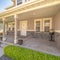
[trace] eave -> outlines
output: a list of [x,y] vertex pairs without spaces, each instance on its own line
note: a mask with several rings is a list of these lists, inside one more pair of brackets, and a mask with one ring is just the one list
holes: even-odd
[[[36,9],[42,8],[55,5],[60,4],[60,1],[58,0],[57,2],[56,0],[51,2],[50,0],[50,2],[48,1],[44,2],[46,1],[41,1],[37,0],[39,1],[35,1],[28,3],[23,4],[12,8],[5,11],[1,13],[0,14],[0,18],[5,17],[7,17],[15,14],[19,14],[30,11]],[[44,4],[43,5],[43,3],[44,3]]]

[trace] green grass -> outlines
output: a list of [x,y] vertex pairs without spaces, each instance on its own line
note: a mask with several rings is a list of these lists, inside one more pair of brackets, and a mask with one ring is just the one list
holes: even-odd
[[29,49],[21,47],[10,45],[4,48],[4,54],[9,57],[10,57],[14,60],[60,60],[60,57],[48,54],[36,51]]

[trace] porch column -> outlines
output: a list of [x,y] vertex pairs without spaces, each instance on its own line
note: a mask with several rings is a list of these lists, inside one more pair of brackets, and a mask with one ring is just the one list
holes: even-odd
[[14,34],[15,32],[14,37],[14,43],[17,43],[17,15],[14,15],[15,25],[15,31]]
[[8,23],[6,23],[6,28],[5,32],[6,30],[6,35],[8,35],[7,31],[8,33]]
[[6,39],[5,32],[5,18],[3,18],[3,41],[7,40]]

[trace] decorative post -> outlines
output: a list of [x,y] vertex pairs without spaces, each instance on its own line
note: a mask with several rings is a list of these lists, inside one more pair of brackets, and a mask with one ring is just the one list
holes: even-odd
[[14,31],[15,29],[14,40],[15,45],[17,42],[17,15],[14,15],[15,24],[15,28]]
[[3,41],[7,40],[6,39],[5,32],[5,18],[3,18]]

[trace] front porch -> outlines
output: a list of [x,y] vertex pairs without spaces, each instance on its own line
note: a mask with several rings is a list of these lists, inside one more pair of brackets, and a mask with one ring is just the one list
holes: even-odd
[[[9,10],[10,12],[4,14],[6,15],[2,14],[1,13],[1,17],[0,20],[3,21],[3,41],[7,40],[6,41],[6,42],[13,43],[15,43],[16,44],[18,40],[18,39],[22,39],[23,41],[23,46],[30,47],[28,48],[36,49],[40,51],[41,50],[42,51],[43,50],[47,52],[47,51],[52,53],[52,52],[56,53],[60,53],[59,51],[60,45],[60,25],[59,27],[60,23],[59,24],[60,20],[60,5],[58,0],[58,2],[54,1],[56,2],[50,2],[49,0],[49,3],[45,1],[42,2],[43,4],[45,2],[45,5],[41,6],[39,5],[40,3],[39,2],[32,4],[32,6],[29,5],[29,9],[27,5],[25,8],[26,9],[25,11],[23,7],[20,11],[20,8],[16,10],[12,11]],[[54,34],[55,32],[54,38],[54,42],[50,41],[48,40],[50,40],[49,37],[50,37],[49,34],[50,30],[53,30]],[[20,6],[13,8],[14,9],[18,8]],[[31,7],[34,6],[33,8]],[[58,46],[58,48],[56,47]],[[35,5],[36,4],[38,5]],[[24,11],[21,11],[22,10]]]
[[[57,42],[54,42],[47,40],[39,38],[24,37],[23,38],[21,37],[19,38],[23,40],[23,44],[21,46],[35,50],[46,53],[58,56],[60,56],[60,50],[57,48],[56,43]],[[6,42],[9,44],[10,43],[14,44],[14,40],[13,36],[7,36],[7,38]]]

